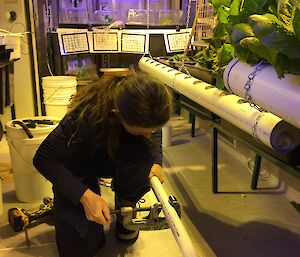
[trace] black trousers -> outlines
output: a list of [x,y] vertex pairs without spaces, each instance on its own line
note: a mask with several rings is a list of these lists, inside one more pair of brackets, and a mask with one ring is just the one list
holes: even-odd
[[[142,138],[127,134],[121,138],[120,147],[115,160],[111,160],[107,158],[103,158],[95,159],[93,166],[97,171],[97,176],[111,176],[113,179],[113,186],[115,195],[118,199],[133,202],[137,202],[149,189],[149,181],[148,177],[153,161],[150,150],[149,144]],[[94,256],[104,243],[105,239],[102,225],[86,220],[85,213],[83,207],[80,203],[76,205],[54,189],[54,219],[56,231],[56,239],[60,257],[90,257]],[[96,175],[94,180],[90,181],[89,188],[100,195],[100,193]]]

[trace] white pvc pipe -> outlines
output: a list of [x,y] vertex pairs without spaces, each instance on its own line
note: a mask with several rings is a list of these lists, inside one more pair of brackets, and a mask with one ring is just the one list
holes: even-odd
[[260,106],[266,110],[273,113],[300,129],[300,75],[286,74],[285,73],[284,78],[279,78],[274,68],[268,64],[257,64],[253,66],[241,61],[234,59],[227,66],[224,73],[224,83],[227,89],[233,93],[241,97],[245,97],[246,93],[246,89],[244,87],[248,79],[249,74],[253,72],[257,67],[261,70],[254,76],[252,85],[251,86],[249,92],[252,102]]
[[160,180],[154,175],[150,180],[151,186],[153,190],[156,197],[161,204],[163,212],[175,239],[182,252],[184,257],[199,257],[186,230],[185,229],[177,213],[174,208],[169,202],[169,198],[161,184]]
[[184,95],[188,98],[197,103],[236,126],[247,133],[255,137],[260,141],[269,147],[279,152],[289,152],[296,148],[300,142],[300,131],[274,114],[266,112],[262,113],[245,102],[243,98],[232,94],[228,94],[228,92],[217,88],[196,78],[189,76],[170,67],[146,57],[142,57],[139,62],[139,66],[141,70],[158,79],[177,91]]

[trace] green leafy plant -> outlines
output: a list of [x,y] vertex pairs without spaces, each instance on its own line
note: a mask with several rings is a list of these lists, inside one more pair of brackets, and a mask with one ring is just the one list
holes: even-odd
[[196,63],[195,67],[200,67],[205,68],[211,70],[212,74],[216,77],[216,87],[220,88],[224,88],[223,77],[223,67],[227,65],[234,57],[234,48],[228,42],[227,37],[219,38],[214,37],[210,39],[202,39],[208,45],[204,49],[195,54],[192,58]]
[[274,67],[279,77],[283,77],[285,73],[300,74],[300,2],[296,0],[210,0],[215,9],[218,21],[218,24],[215,30],[214,36],[218,37],[226,35],[229,35],[231,45],[234,47],[236,57],[240,60],[252,64],[256,63],[261,60],[265,60]]

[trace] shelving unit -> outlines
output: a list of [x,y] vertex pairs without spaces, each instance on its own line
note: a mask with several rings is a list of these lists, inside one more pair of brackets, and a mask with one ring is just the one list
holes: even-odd
[[[10,106],[11,116],[12,120],[16,118],[15,108],[14,97],[14,63],[20,59],[15,59],[5,62],[0,62],[0,115],[4,114],[5,110],[6,107]],[[3,131],[1,121],[0,122],[0,127],[1,125],[0,131]],[[0,135],[1,139],[2,135]]]

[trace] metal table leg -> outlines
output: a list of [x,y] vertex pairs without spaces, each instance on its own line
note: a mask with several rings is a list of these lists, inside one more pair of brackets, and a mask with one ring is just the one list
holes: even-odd
[[253,171],[251,184],[251,188],[254,190],[258,188],[257,187],[259,175],[261,163],[261,156],[257,154],[256,153],[255,160]]
[[191,114],[191,137],[195,137],[195,115],[193,114]]
[[213,127],[212,130],[212,187],[213,193],[217,193],[218,191],[218,132],[217,128]]

